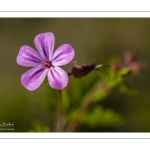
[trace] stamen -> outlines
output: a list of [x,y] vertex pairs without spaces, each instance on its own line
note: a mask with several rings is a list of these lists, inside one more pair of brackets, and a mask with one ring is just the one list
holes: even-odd
[[44,61],[44,66],[48,68],[52,67],[52,63],[47,61],[45,63]]

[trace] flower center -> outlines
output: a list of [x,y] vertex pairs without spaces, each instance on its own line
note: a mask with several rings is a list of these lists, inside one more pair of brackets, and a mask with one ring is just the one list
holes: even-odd
[[44,66],[48,68],[52,67],[52,63],[50,61],[46,61],[45,63],[44,61]]

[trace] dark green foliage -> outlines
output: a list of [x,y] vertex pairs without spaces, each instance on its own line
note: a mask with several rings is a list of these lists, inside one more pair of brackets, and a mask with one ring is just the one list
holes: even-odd
[[118,113],[111,109],[106,109],[101,106],[97,106],[92,110],[91,110],[86,113],[85,114],[82,119],[81,122],[82,123],[86,125],[91,128],[95,128],[101,126],[106,127],[110,126],[108,127],[118,126],[122,125],[124,123],[124,119],[122,115]]
[[38,121],[39,120],[35,120],[31,122],[31,130],[30,128],[29,132],[50,132],[49,126],[48,128],[45,124],[44,124]]
[[[125,93],[130,95],[134,95],[138,92],[130,86],[126,81],[126,78],[131,75],[132,72],[131,72],[130,68],[115,69],[102,67],[101,70],[102,71],[94,70],[89,74],[82,78],[77,79],[73,77],[73,84],[70,85],[69,89],[67,88],[63,89],[62,92],[62,115],[64,116],[65,120],[65,126],[66,128],[75,121],[77,124],[81,123],[91,128],[96,128],[102,126],[106,127],[108,126],[110,127],[119,126],[123,125],[125,121],[122,115],[115,111],[111,109],[105,108],[98,104],[99,103],[107,98],[107,96],[111,95],[111,92],[116,91],[121,91]],[[47,110],[54,115],[56,114],[57,106],[58,99],[56,90],[52,89],[47,86],[46,91],[49,100],[48,101],[45,105]]]

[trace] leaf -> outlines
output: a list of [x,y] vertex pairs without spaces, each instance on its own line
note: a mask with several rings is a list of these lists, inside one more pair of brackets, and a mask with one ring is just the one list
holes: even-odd
[[30,128],[29,132],[50,132],[50,131],[49,127],[42,123],[36,120],[35,120],[33,122],[32,120],[31,126],[31,130]]
[[91,73],[83,78],[79,79],[74,79],[73,86],[73,94],[69,97],[71,97],[71,99],[68,112],[67,117],[68,122],[71,122],[74,118],[76,115],[78,111],[82,105],[87,99],[91,94],[95,88],[96,88],[98,84],[101,79],[98,73],[100,73],[96,71],[92,73]]
[[125,68],[123,69],[119,72],[119,74],[120,76],[125,77],[131,74],[132,72],[133,71],[129,68]]
[[98,84],[101,79],[98,73],[96,73],[96,71],[92,73],[91,73],[83,78],[79,79],[74,79],[73,86],[73,95],[70,97],[72,98],[71,103],[71,109],[74,108],[78,108],[86,99],[86,97],[89,97],[89,93],[90,95],[92,90],[96,88]]
[[138,94],[138,91],[130,86],[126,84],[123,84],[121,85],[119,90],[127,94],[134,96]]
[[111,109],[105,109],[101,106],[96,106],[98,107],[93,108],[93,110],[89,111],[86,113],[85,114],[82,118],[81,123],[85,124],[90,127],[93,128],[95,128],[101,126],[106,127],[119,126],[123,124],[124,123],[124,119],[123,118],[119,113],[115,112]]

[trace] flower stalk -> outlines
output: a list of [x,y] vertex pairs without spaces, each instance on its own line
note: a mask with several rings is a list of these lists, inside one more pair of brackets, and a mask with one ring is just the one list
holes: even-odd
[[55,132],[61,132],[63,129],[63,122],[62,109],[62,90],[58,90],[58,107],[56,117],[56,122],[54,124],[54,128]]

